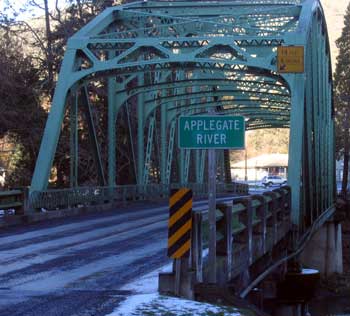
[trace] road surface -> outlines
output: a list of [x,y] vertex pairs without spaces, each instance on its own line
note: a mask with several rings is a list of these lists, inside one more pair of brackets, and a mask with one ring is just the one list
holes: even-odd
[[[68,219],[9,229],[0,233],[0,316],[97,316],[109,314],[130,293],[119,290],[122,286],[144,274],[165,265],[169,260],[166,255],[168,210],[167,206],[150,207],[138,206],[131,209],[121,209],[108,213]],[[207,209],[207,201],[194,203],[194,209]]]

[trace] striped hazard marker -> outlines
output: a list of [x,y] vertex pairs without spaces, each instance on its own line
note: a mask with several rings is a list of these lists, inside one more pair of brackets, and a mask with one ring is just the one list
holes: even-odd
[[189,256],[191,243],[192,215],[192,196],[193,198],[192,190],[185,188],[171,190],[171,193],[169,203],[169,207],[170,215],[169,213],[168,234],[168,255],[170,258],[177,259]]

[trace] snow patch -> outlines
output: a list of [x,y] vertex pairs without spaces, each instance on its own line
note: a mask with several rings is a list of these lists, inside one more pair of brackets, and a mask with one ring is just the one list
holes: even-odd
[[151,294],[141,294],[132,296],[122,303],[121,306],[112,313],[106,316],[140,316],[144,315],[161,316],[165,315],[172,316],[189,316],[187,315],[196,316],[214,315],[221,316],[243,316],[235,308],[229,307],[218,306],[206,303],[199,302],[178,298],[161,296],[155,293]]
[[134,313],[136,313],[136,309],[145,304],[148,304],[158,297],[158,293],[154,293],[152,294],[144,294],[134,295],[126,299],[115,311],[108,315],[106,316],[121,316],[138,315]]
[[137,294],[153,294],[158,292],[158,277],[159,273],[171,272],[172,270],[172,263],[170,263],[153,271],[132,282],[125,285],[120,290],[131,291]]
[[[169,316],[204,316],[208,315],[215,316],[241,316],[242,314],[232,307],[228,307],[220,306],[179,298],[163,296],[158,294],[158,275],[162,272],[172,272],[172,262],[162,267],[149,273],[138,279],[122,287],[121,290],[132,291],[134,294],[129,297],[118,306],[114,311],[114,312],[105,316],[141,316],[145,315],[160,316],[166,315]],[[208,253],[207,249],[203,252]]]

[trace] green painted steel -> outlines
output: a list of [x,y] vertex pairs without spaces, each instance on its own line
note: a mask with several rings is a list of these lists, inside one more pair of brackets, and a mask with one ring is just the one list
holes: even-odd
[[117,91],[116,78],[114,77],[109,77],[108,80],[108,186],[112,186],[116,185],[116,107],[116,89]]
[[94,160],[97,172],[98,182],[100,186],[106,185],[106,183],[101,155],[100,148],[97,138],[96,130],[93,117],[91,104],[90,103],[88,92],[85,85],[81,90],[81,100],[83,112],[87,121],[88,132]]
[[208,149],[212,148],[219,149],[245,149],[245,118],[242,116],[209,116],[211,115],[203,116],[194,115],[190,116],[183,116],[179,117],[178,135],[179,139],[179,148],[196,149]]
[[[137,185],[119,185],[111,187],[107,186],[99,186],[81,187],[65,189],[52,189],[39,192],[33,192],[30,196],[27,202],[29,207],[34,210],[43,208],[47,210],[54,210],[101,204],[105,203],[139,201],[152,199],[157,200],[168,199],[168,195],[170,190],[181,186],[181,183],[173,183],[166,185],[159,184]],[[229,184],[221,183],[217,186],[218,193],[230,192],[239,195],[247,195],[249,188],[247,184],[241,183],[233,183]],[[191,189],[197,197],[205,198],[208,194],[208,186],[204,183],[183,183],[186,187]],[[23,206],[23,192],[18,190],[0,193],[0,203],[1,207],[6,208],[14,207],[13,202],[5,204],[3,197],[9,195],[13,196],[21,193],[19,201],[22,202],[15,205],[19,206]]]
[[[289,171],[288,183],[292,188],[292,210],[293,222],[301,227],[307,226],[335,201],[334,158],[334,128],[331,61],[327,29],[322,7],[319,0],[240,0],[236,1],[142,1],[109,8],[84,27],[69,40],[66,50],[31,185],[31,193],[46,191],[67,105],[77,93],[88,95],[93,84],[101,85],[101,78],[106,78],[105,93],[108,97],[108,161],[101,161],[102,157],[94,131],[93,108],[85,97],[85,108],[90,126],[90,136],[100,182],[107,178],[109,186],[113,187],[117,180],[116,131],[121,118],[120,111],[124,108],[127,113],[133,166],[139,189],[146,183],[167,185],[172,182],[187,181],[205,182],[205,151],[192,154],[186,151],[178,152],[176,144],[177,121],[180,116],[204,115],[213,109],[221,115],[241,115],[247,118],[246,130],[266,128],[290,128]],[[278,74],[277,69],[277,46],[303,46],[305,50],[305,72],[301,74]],[[71,120],[71,186],[78,186],[78,142],[75,130],[77,122]],[[71,104],[71,117],[76,116],[77,109]],[[155,118],[154,127],[150,122]]]
[[76,92],[70,99],[70,104],[71,108],[70,113],[70,165],[70,187],[78,187],[78,96]]
[[144,184],[148,184],[149,178],[149,172],[151,161],[151,153],[153,146],[152,147],[153,143],[155,124],[155,118],[156,117],[152,116],[149,121],[148,134],[148,138],[146,150],[145,165],[145,167],[143,175],[144,178],[142,182]]

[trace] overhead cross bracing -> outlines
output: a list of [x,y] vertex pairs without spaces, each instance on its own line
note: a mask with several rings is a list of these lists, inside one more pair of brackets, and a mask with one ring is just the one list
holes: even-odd
[[[46,189],[67,103],[70,103],[72,117],[77,114],[78,103],[84,105],[90,125],[89,131],[100,185],[115,186],[117,176],[116,131],[120,118],[118,114],[124,110],[128,113],[133,166],[138,186],[158,181],[162,184],[168,184],[175,180],[180,183],[204,181],[205,154],[188,150],[177,150],[176,122],[179,116],[186,114],[204,114],[213,109],[219,114],[245,115],[247,130],[266,128],[291,128],[290,144],[289,181],[292,187],[293,213],[295,223],[303,219],[304,209],[314,210],[307,216],[310,221],[334,201],[334,182],[332,82],[327,30],[321,5],[318,0],[260,1],[142,1],[109,8],[84,27],[69,40],[41,147],[31,187],[32,192]],[[108,99],[108,161],[103,161],[94,127],[97,123],[93,116],[93,108],[89,96],[94,85],[105,88]],[[278,74],[277,69],[277,46],[305,46],[305,72],[298,74]],[[72,186],[78,185],[77,162],[78,158],[77,123],[71,119],[71,149],[70,153]],[[130,112],[135,114],[136,122],[130,119]]]

